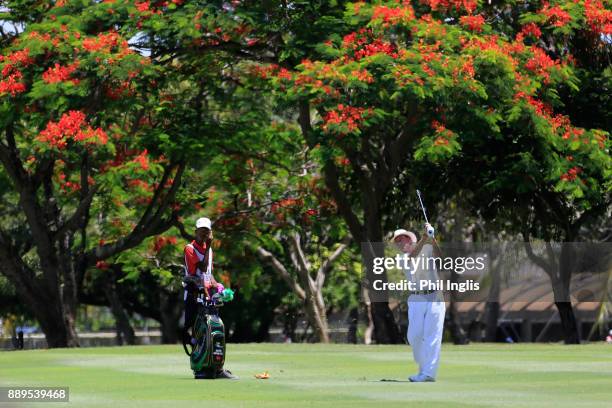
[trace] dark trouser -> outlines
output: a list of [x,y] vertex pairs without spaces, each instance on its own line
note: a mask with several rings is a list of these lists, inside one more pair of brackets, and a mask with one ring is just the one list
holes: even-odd
[[184,300],[185,305],[184,314],[185,312],[184,327],[183,331],[186,336],[188,331],[193,325],[195,321],[197,314],[197,307],[196,294],[188,292],[185,301]]

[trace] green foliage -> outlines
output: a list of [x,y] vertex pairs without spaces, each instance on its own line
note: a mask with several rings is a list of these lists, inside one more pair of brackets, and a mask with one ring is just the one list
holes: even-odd
[[[292,70],[271,65],[264,75],[279,97],[294,101],[308,99],[317,112],[311,145],[319,144],[330,153],[324,160],[333,162],[347,158],[363,163],[370,160],[368,150],[382,148],[392,135],[411,132],[414,140],[408,156],[398,171],[402,175],[414,167],[433,168],[437,174],[453,169],[445,196],[463,189],[479,189],[485,203],[491,202],[492,197],[505,197],[517,192],[527,201],[545,190],[568,209],[563,216],[604,206],[611,190],[608,178],[612,164],[609,133],[604,130],[578,128],[564,112],[564,101],[558,90],[575,94],[582,92],[575,65],[567,49],[567,35],[604,32],[609,28],[597,25],[593,12],[594,3],[584,4],[564,2],[526,8],[510,2],[514,14],[494,15],[490,7],[458,3],[457,8],[434,2],[425,2],[436,14],[410,3],[379,2],[375,4],[356,3],[348,6],[344,18],[348,29],[344,36],[332,34],[316,48],[323,55],[304,60]],[[549,33],[556,42],[553,52],[549,52],[539,38],[538,30]],[[353,182],[356,170],[348,168],[345,185],[359,192],[361,185]],[[492,18],[478,22],[479,14]],[[520,27],[530,23],[542,26]]]

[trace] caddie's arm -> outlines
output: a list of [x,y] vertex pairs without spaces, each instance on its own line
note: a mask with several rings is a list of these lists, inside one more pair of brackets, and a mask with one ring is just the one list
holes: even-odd
[[[201,271],[206,272],[208,268],[209,259],[210,253],[211,242],[212,241],[208,240],[206,241],[206,245],[205,254],[203,260],[199,261],[198,260],[197,266]],[[204,284],[204,281],[202,281],[202,284]]]

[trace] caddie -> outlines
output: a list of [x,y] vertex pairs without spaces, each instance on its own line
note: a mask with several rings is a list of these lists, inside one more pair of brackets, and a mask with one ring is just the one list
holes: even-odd
[[187,285],[184,295],[185,308],[184,311],[184,328],[183,335],[188,337],[191,343],[195,344],[193,337],[189,334],[188,330],[192,327],[196,317],[197,311],[197,286],[203,286],[207,289],[218,286],[212,274],[213,266],[213,256],[211,246],[213,237],[211,220],[205,217],[197,219],[195,227],[195,239],[184,247],[184,266]]
[[392,240],[398,249],[412,258],[418,257],[422,258],[417,264],[416,270],[412,270],[411,262],[408,263],[408,270],[405,270],[407,280],[414,283],[415,290],[411,291],[407,300],[408,306],[408,327],[407,336],[413,352],[413,357],[419,368],[419,372],[408,379],[412,382],[434,382],[437,374],[446,308],[442,292],[438,290],[428,289],[424,285],[420,285],[421,281],[438,282],[438,275],[433,261],[427,262],[427,258],[441,257],[441,251],[433,235],[433,227],[427,223],[421,239],[417,242],[417,237],[413,232],[402,229],[395,230]]
[[[184,335],[183,343],[189,342],[193,345],[197,344],[193,335],[189,333],[189,329],[194,325],[198,310],[197,297],[197,286],[203,286],[207,298],[213,295],[212,291],[220,292],[224,289],[222,284],[218,283],[214,278],[213,273],[213,254],[211,245],[213,239],[211,219],[204,217],[197,219],[195,227],[195,239],[184,247],[184,257],[185,281],[187,284],[184,296],[185,305],[183,337]],[[216,378],[238,379],[229,370],[222,369],[216,374]]]

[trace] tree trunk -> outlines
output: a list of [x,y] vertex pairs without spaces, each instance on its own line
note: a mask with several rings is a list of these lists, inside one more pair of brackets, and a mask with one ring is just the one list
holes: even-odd
[[487,301],[485,308],[485,342],[495,342],[497,337],[497,328],[499,316],[500,308],[499,302],[493,301]]
[[549,249],[549,256],[553,259],[549,262],[550,268],[548,272],[552,285],[555,304],[559,313],[565,344],[580,344],[580,337],[576,320],[570,296],[570,286],[571,276],[577,263],[576,255],[570,242],[565,242],[561,244],[561,250],[558,263],[554,260],[554,252]]
[[555,302],[555,306],[557,307],[561,321],[565,344],[580,344],[580,340],[578,328],[577,323],[571,302]]
[[402,343],[401,334],[400,336],[397,324],[388,303],[374,302],[372,305],[372,315],[374,323],[374,339],[379,344],[397,344]]
[[348,319],[348,324],[349,326],[347,336],[347,343],[356,344],[357,342],[357,332],[359,316],[359,311],[357,307],[350,308]]
[[305,305],[307,317],[313,328],[315,332],[319,342],[324,343],[329,343],[328,324],[325,310],[320,310],[317,306],[317,302],[313,293],[308,293],[308,297],[309,299],[305,301]]
[[291,275],[286,268],[272,253],[261,247],[257,248],[256,252],[260,259],[270,265],[275,271],[288,285],[296,295],[303,303],[309,323],[313,327],[319,341],[323,343],[329,343],[327,313],[322,293],[325,276],[331,269],[334,262],[346,248],[348,241],[345,239],[322,264],[316,272],[314,280],[311,274],[312,266],[304,254],[300,241],[300,235],[296,233],[290,236],[289,249],[290,257],[298,279]]
[[[450,333],[454,344],[457,345],[462,345],[469,344],[469,339],[462,327],[457,309],[458,304],[456,291],[450,291],[449,307],[447,311],[448,324]],[[463,243],[464,241],[465,215],[462,208],[457,208],[456,218],[451,230],[451,235],[453,246],[449,250],[449,255],[454,257],[461,256],[463,252],[465,252]],[[450,282],[453,284],[457,282],[457,274],[451,271],[450,278]]]
[[179,335],[180,331],[179,326],[179,322],[182,312],[183,303],[182,298],[182,293],[165,292],[162,288],[160,291],[160,322],[162,339],[161,340],[163,344],[176,344],[179,340]]
[[374,327],[374,322],[372,314],[372,303],[369,297],[369,294],[367,288],[363,287],[361,291],[364,301],[363,300],[365,314],[367,321],[367,326],[364,332],[364,344],[368,345],[372,344],[373,339]]
[[79,343],[74,324],[75,320],[73,315],[68,316],[63,312],[59,306],[59,302],[49,303],[34,302],[28,305],[39,323],[44,334],[49,348],[72,347],[78,347]]
[[115,320],[118,334],[120,334],[122,339],[121,344],[125,343],[129,345],[134,345],[136,341],[135,332],[129,320],[129,317],[122,303],[118,294],[114,279],[114,274],[110,274],[106,279],[104,286],[104,292]]
[[457,302],[450,302],[448,313],[448,322],[447,324],[452,338],[455,345],[464,345],[469,344],[469,339],[462,327],[457,310],[456,309]]
[[555,304],[558,309],[566,344],[580,344],[580,334],[571,301],[570,292],[571,277],[578,264],[578,256],[571,242],[562,243],[559,266],[560,284],[562,287],[561,299],[560,300],[555,292]]
[[[411,132],[401,132],[397,141],[388,146],[388,155],[393,168],[381,178],[378,172],[372,172],[375,167],[381,163],[370,163],[374,167],[368,168],[364,162],[357,164],[356,157],[349,157],[349,153],[345,151],[360,184],[361,208],[363,212],[363,223],[355,213],[347,191],[341,186],[339,173],[333,159],[327,159],[323,167],[323,171],[325,183],[338,207],[338,213],[345,221],[354,240],[362,244],[362,258],[366,267],[366,279],[371,282],[371,273],[368,262],[374,254],[371,247],[372,242],[382,242],[383,236],[381,206],[383,198],[391,186],[392,178],[399,167],[398,163],[404,160],[403,153],[408,153],[404,148],[409,146]],[[371,304],[366,303],[366,308],[371,308],[371,316],[374,328],[374,338],[378,344],[393,344],[402,342],[402,338],[388,303],[388,299],[375,299]],[[310,105],[308,99],[301,99],[298,105],[299,110],[298,123],[308,144],[312,149],[319,143],[312,129],[310,113]],[[386,282],[386,272],[376,278]],[[350,153],[360,155],[356,150]],[[371,248],[363,249],[364,244]],[[363,291],[368,291],[367,284]]]
[[500,297],[500,268],[505,267],[505,264],[500,260],[503,259],[506,246],[504,246],[499,254],[497,254],[495,261],[491,260],[491,279],[492,277],[491,287],[484,312],[485,333],[484,340],[486,342],[495,342],[497,337],[497,329],[500,310],[499,295]]
[[[389,306],[388,297],[388,293],[376,293],[374,297],[369,289],[375,280],[380,280],[387,283],[387,275],[385,270],[380,274],[374,274],[371,267],[374,263],[373,261],[375,257],[384,257],[384,249],[370,243],[362,244],[361,251],[365,269],[366,280],[366,284],[364,288],[364,294],[370,303],[370,308],[373,327],[373,339],[378,344],[399,344],[405,342],[400,332],[394,316]],[[382,242],[382,235],[379,235],[379,240],[374,242]]]
[[565,344],[580,344],[580,338],[578,327],[571,302],[570,293],[570,287],[571,277],[578,262],[578,260],[570,240],[573,235],[566,233],[566,242],[561,243],[561,250],[558,262],[556,259],[554,250],[549,241],[545,243],[546,247],[547,257],[539,256],[535,254],[530,242],[528,233],[524,232],[523,235],[526,239],[525,248],[530,259],[547,273],[551,282],[555,304],[559,313],[564,337]]

